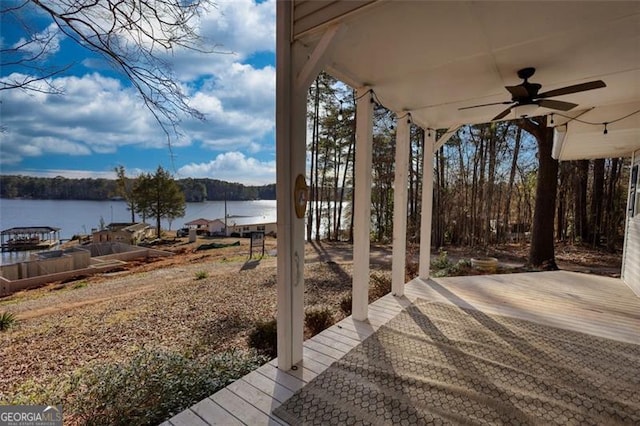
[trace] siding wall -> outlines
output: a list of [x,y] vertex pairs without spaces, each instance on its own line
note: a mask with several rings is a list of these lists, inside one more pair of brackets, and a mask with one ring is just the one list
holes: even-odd
[[[625,237],[625,245],[623,258],[622,277],[625,283],[640,297],[640,212],[636,211],[633,217],[627,217],[627,221]],[[640,150],[634,153],[633,160],[633,164],[640,164]],[[636,193],[636,197],[640,197],[640,193]],[[628,208],[628,215],[631,209]],[[630,196],[630,204],[632,198]]]

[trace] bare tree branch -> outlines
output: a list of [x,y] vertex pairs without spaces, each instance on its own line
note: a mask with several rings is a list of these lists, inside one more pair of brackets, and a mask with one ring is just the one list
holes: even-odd
[[144,103],[167,136],[169,144],[172,136],[179,136],[178,125],[185,114],[204,121],[204,114],[189,105],[188,98],[175,78],[170,63],[164,58],[178,48],[207,53],[229,53],[216,51],[217,47],[206,48],[196,31],[200,15],[207,7],[214,6],[210,0],[27,0],[12,7],[0,9],[0,13],[9,14],[22,25],[27,37],[14,45],[1,51],[0,66],[13,66],[24,70],[24,76],[0,79],[0,90],[19,89],[38,92],[61,93],[59,89],[52,86],[52,78],[69,69],[74,64],[52,67],[42,65],[47,57],[57,50],[59,33],[52,31],[36,32],[30,25],[30,17],[34,12],[32,6],[49,15],[59,31],[79,45],[101,56],[136,89]]

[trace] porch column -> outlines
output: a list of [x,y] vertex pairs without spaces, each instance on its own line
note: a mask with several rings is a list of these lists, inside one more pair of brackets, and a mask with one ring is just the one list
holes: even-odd
[[431,231],[432,223],[433,195],[433,175],[434,169],[433,162],[436,131],[425,130],[424,142],[423,165],[423,183],[422,192],[421,215],[420,246],[419,273],[419,277],[425,279],[429,278],[430,272]]
[[296,194],[296,181],[300,175],[306,182],[306,108],[307,90],[326,62],[330,48],[343,26],[336,25],[328,27],[310,54],[303,45],[296,42],[293,37],[293,1],[277,1],[277,12],[276,49],[277,53],[276,84],[276,153],[277,228],[278,244],[277,267],[277,285],[278,301],[277,318],[278,368],[288,370],[303,359],[304,291],[304,252],[305,246],[304,217],[299,217],[296,213],[296,200],[306,206],[306,198],[304,192]]
[[355,166],[354,183],[354,212],[353,277],[352,302],[352,315],[354,319],[362,321],[366,320],[368,316],[368,293],[370,273],[369,267],[371,208],[372,160],[373,105],[368,86],[357,89],[356,116]]
[[395,172],[394,189],[393,237],[392,258],[392,294],[395,296],[403,296],[404,292],[406,257],[407,202],[407,195],[409,151],[409,118],[406,112],[404,115],[397,117],[396,132]]

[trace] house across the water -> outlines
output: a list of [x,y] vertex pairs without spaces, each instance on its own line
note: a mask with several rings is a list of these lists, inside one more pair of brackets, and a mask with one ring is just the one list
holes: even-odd
[[135,245],[147,238],[151,238],[155,236],[155,230],[149,225],[145,223],[110,223],[105,229],[93,232],[93,242],[97,243],[102,242],[115,242]]
[[229,216],[227,219],[227,224],[226,235],[231,236],[250,237],[252,232],[263,232],[267,235],[276,235],[277,229],[277,223],[271,218],[264,216],[259,217],[235,216]]
[[224,235],[224,221],[220,219],[209,220],[209,219],[200,218],[195,220],[185,223],[185,227],[189,229],[196,229],[197,234],[216,235]]
[[211,236],[222,236],[249,237],[252,232],[262,231],[267,235],[276,235],[276,222],[271,218],[264,216],[228,216],[226,219],[226,226],[224,218],[212,220],[201,218],[185,223],[185,227],[189,229],[195,229],[198,234],[205,234]]
[[35,226],[33,227],[16,227],[7,229],[0,232],[0,243],[2,251],[46,250],[58,245],[60,241],[60,228],[45,226]]

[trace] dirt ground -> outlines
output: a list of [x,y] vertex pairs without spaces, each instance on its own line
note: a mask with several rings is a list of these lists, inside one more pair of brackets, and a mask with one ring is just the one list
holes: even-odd
[[[13,312],[19,320],[16,326],[0,334],[0,357],[3,372],[0,376],[0,401],[10,400],[17,388],[28,379],[44,383],[90,363],[116,362],[125,360],[142,347],[185,351],[203,355],[231,348],[245,348],[247,335],[257,321],[274,318],[276,310],[276,240],[268,237],[265,242],[265,256],[249,259],[249,241],[242,239],[216,239],[215,242],[229,243],[239,241],[241,246],[195,251],[199,245],[214,241],[200,238],[193,244],[177,238],[155,248],[172,251],[174,256],[130,263],[122,270],[62,283],[54,283],[38,289],[18,293],[0,300],[0,312]],[[305,306],[321,305],[330,306],[337,321],[343,315],[337,307],[342,297],[350,292],[352,248],[349,243],[307,243],[305,257]],[[613,275],[620,273],[620,254],[610,254],[567,246],[558,248],[558,263],[564,269]],[[493,255],[509,268],[518,268],[525,264],[527,246],[510,245],[485,251],[449,247],[444,249],[451,261],[480,255]],[[371,268],[387,275],[391,264],[391,250],[389,246],[371,246]],[[418,250],[412,247],[408,253],[417,262]],[[439,255],[435,250],[431,258],[436,259]]]

